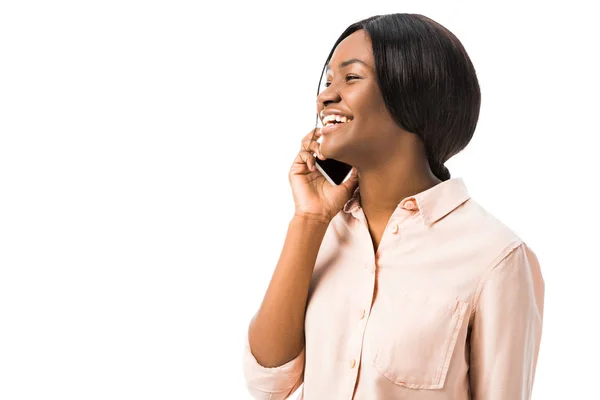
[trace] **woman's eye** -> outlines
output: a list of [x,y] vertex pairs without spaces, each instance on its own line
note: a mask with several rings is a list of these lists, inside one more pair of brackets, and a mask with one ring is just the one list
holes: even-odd
[[[350,75],[346,77],[346,79],[347,81],[351,79],[358,79],[360,78],[356,76],[352,76]],[[331,83],[330,82],[326,82],[325,85],[325,87],[329,87]]]

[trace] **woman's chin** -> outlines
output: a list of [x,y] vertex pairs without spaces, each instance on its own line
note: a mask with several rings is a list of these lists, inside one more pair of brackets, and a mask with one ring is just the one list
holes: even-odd
[[343,156],[347,153],[346,149],[347,143],[345,143],[347,136],[348,132],[344,132],[345,129],[349,128],[349,126],[345,126],[340,129],[334,131],[327,134],[323,135],[320,145],[321,154],[327,158],[336,159],[334,160],[342,161],[347,157]]
[[334,159],[339,161],[343,161],[344,157],[344,152],[342,148],[338,148],[338,147],[334,145],[325,146],[324,147],[322,143],[320,149],[322,155],[328,159]]

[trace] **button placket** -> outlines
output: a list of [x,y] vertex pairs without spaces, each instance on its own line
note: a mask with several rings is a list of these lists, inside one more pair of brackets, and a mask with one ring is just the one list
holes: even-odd
[[[367,308],[360,308],[358,311],[358,320],[356,328],[357,330],[357,346],[356,348],[357,352],[353,354],[349,354],[349,358],[348,365],[350,369],[355,371],[361,357],[363,349],[363,343],[364,335],[367,323]],[[366,291],[365,296],[365,300],[368,300],[368,307],[370,308],[372,302],[373,290],[376,278],[374,275],[372,279],[364,282],[370,282],[370,288],[365,287]],[[375,274],[377,269],[376,263],[371,263],[370,270],[371,274]],[[355,375],[353,379],[357,379]]]

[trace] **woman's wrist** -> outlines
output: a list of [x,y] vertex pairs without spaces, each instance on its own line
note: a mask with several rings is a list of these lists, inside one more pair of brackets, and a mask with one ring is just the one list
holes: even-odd
[[320,223],[327,225],[331,222],[331,218],[321,214],[317,214],[297,211],[295,211],[294,218],[298,218],[303,219],[307,221],[313,222]]

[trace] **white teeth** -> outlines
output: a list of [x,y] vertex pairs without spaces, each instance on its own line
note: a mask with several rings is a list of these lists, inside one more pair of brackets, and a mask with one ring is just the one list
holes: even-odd
[[336,115],[327,115],[323,120],[324,125],[328,125],[329,124],[334,122],[332,121],[336,121],[341,123],[345,123],[353,120],[344,116]]

